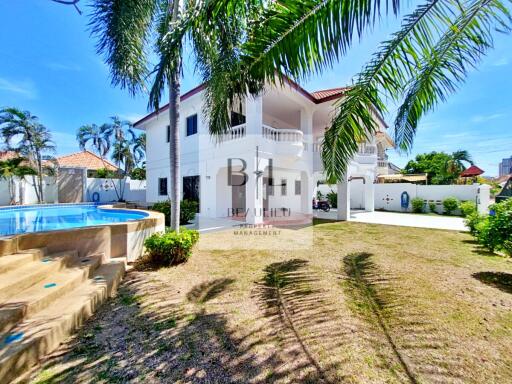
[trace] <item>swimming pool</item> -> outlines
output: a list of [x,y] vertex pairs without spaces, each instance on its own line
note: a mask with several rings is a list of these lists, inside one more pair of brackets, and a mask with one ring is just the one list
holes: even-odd
[[139,220],[148,216],[148,214],[143,212],[119,209],[106,209],[94,204],[73,204],[69,205],[59,204],[54,205],[40,206],[25,206],[0,208],[0,236],[58,230],[93,226]]

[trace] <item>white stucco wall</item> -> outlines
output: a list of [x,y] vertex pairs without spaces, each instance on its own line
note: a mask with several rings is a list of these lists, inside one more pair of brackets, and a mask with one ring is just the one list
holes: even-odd
[[[478,184],[470,185],[418,185],[407,183],[391,183],[387,184],[375,184],[375,209],[379,209],[391,211],[404,211],[401,207],[401,196],[403,192],[407,192],[411,200],[418,197],[428,201],[435,201],[438,205],[438,212],[442,214],[442,201],[448,197],[455,197],[461,201],[479,201],[481,210],[485,211],[489,204],[489,189]],[[410,203],[407,211],[411,211]]]

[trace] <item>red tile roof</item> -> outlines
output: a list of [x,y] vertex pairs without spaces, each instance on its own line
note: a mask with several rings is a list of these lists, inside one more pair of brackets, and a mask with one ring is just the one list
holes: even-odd
[[474,165],[472,165],[464,171],[462,172],[460,176],[463,177],[471,177],[480,175],[484,173],[484,171],[478,167]]
[[345,91],[346,91],[350,88],[348,87],[337,87],[339,88],[334,88],[330,89],[322,90],[311,92],[311,94],[315,99],[324,102],[322,101],[327,101],[326,99],[332,100],[332,99],[341,97]]
[[84,151],[75,153],[59,157],[56,160],[60,168],[61,167],[69,167],[86,168],[90,170],[96,170],[106,168],[113,171],[117,171],[119,169],[113,164],[105,159],[103,160],[97,155],[92,152],[86,150]]

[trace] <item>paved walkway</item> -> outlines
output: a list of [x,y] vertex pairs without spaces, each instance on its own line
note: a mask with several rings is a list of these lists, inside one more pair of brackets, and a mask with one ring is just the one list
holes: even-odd
[[[462,218],[458,217],[450,217],[439,215],[430,215],[406,213],[386,212],[377,211],[373,212],[352,211],[350,221],[378,224],[402,226],[439,229],[462,231],[468,231]],[[321,218],[336,220],[336,210],[332,210],[328,213],[315,211],[315,216]]]

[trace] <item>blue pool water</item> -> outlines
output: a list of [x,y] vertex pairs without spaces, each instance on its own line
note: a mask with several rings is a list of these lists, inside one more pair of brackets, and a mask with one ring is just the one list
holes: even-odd
[[147,216],[149,214],[142,212],[136,212],[119,209],[110,210],[108,209],[102,209],[93,204],[78,204],[74,205],[57,205],[16,207],[0,208],[0,236],[65,229],[92,226],[138,220]]

